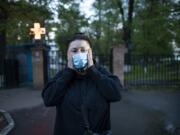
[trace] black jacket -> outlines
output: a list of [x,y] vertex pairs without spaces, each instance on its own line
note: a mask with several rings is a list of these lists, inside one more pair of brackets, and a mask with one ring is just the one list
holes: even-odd
[[82,76],[75,73],[72,69],[66,68],[62,71],[61,71],[47,84],[43,90],[42,95],[44,102],[45,106],[56,106],[56,119],[55,124],[54,135],[83,135],[85,130],[84,125],[84,121],[81,109],[82,102],[84,103],[88,111],[88,118],[90,125],[91,129],[95,132],[100,132],[104,130],[110,130],[110,102],[119,101],[121,97],[120,94],[120,90],[122,87],[118,78],[110,73],[108,71],[101,67],[96,66],[92,66],[87,70],[87,74]]

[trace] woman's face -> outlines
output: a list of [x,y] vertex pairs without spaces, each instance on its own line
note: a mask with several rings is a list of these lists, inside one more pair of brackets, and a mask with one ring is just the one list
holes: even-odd
[[75,40],[71,42],[68,49],[68,55],[73,56],[75,54],[79,53],[83,53],[88,52],[88,51],[90,48],[90,46],[88,42],[84,40]]

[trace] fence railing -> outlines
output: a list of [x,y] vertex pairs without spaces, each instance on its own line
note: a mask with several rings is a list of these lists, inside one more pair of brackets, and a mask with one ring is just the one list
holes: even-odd
[[125,78],[124,82],[126,87],[137,86],[176,86],[180,85],[180,55],[178,56],[153,56],[132,55],[126,55],[125,58],[125,63],[124,72]]
[[[48,78],[50,79],[59,71],[65,68],[67,64],[67,60],[66,55],[61,54],[57,51],[51,51],[49,52],[48,65]],[[111,71],[112,71],[112,60],[111,55],[94,55],[94,57],[95,61],[101,65],[102,66]]]
[[48,80],[54,77],[57,72],[65,68],[67,63],[66,57],[65,55],[61,55],[57,52],[59,51],[51,51],[50,53],[49,51],[48,62]]

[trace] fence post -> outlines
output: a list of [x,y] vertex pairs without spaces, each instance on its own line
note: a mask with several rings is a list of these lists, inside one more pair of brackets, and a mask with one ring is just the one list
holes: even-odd
[[127,50],[124,45],[120,45],[118,46],[114,46],[113,49],[113,74],[119,77],[120,80],[122,85],[124,86],[124,60],[125,54],[127,51]]
[[46,60],[47,62],[46,54],[47,48],[45,46],[41,45],[38,45],[32,48],[32,58],[33,74],[33,87],[36,89],[42,89],[44,86],[45,82],[47,79],[47,64]]

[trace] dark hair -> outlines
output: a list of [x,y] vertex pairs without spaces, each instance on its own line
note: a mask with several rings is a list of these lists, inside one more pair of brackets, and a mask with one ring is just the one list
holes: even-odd
[[87,36],[83,33],[75,33],[73,37],[69,40],[68,41],[68,48],[69,46],[72,41],[79,40],[84,40],[88,42],[91,48],[92,48],[92,45],[90,40],[88,36]]

